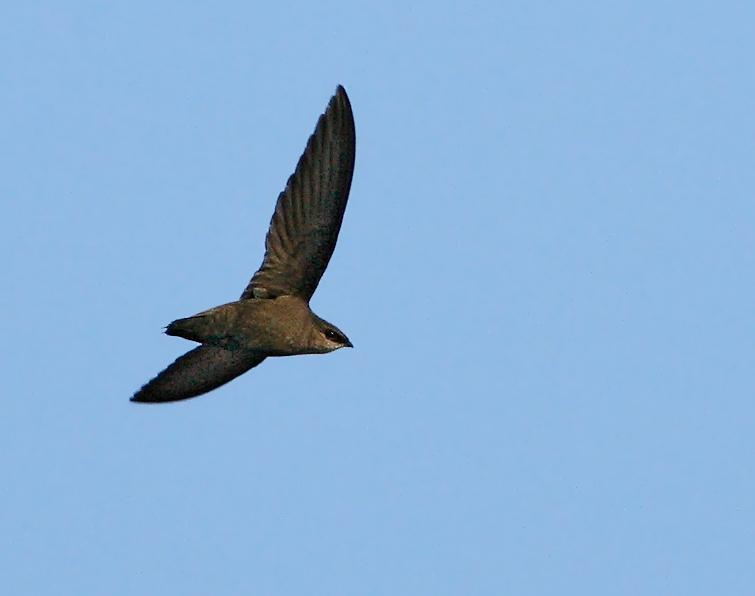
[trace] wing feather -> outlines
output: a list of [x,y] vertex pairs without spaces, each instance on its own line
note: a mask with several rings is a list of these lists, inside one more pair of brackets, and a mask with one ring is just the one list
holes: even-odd
[[282,295],[297,295],[308,301],[313,294],[328,264],[336,244],[348,198],[353,173],[355,153],[355,132],[353,116],[349,100],[344,88],[339,85],[311,136],[293,174],[289,179],[283,192],[279,196],[266,239],[266,252],[262,265],[252,278],[241,298],[272,298]]
[[232,351],[209,345],[200,345],[180,357],[135,393],[131,400],[137,402],[165,402],[181,400],[204,394],[228,382],[262,362],[266,356],[250,352]]

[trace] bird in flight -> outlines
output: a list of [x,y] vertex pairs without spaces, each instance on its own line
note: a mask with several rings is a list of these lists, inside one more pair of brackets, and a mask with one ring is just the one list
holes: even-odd
[[137,402],[170,402],[202,395],[228,382],[261,363],[266,357],[326,353],[345,347],[354,347],[343,332],[311,311],[309,304],[335,248],[351,185],[355,156],[355,127],[349,99],[343,87],[339,86],[320,117],[293,174],[279,196],[266,239],[263,262],[238,300],[209,309],[190,317],[176,320],[166,326],[166,334],[185,338],[202,344],[180,357],[134,394],[131,400]]

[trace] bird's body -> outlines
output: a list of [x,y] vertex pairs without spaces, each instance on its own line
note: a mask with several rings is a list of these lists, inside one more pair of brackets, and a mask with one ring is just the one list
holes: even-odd
[[353,345],[338,328],[314,314],[309,307],[309,302],[333,253],[348,198],[354,166],[355,136],[353,117],[346,91],[339,86],[311,136],[294,172],[278,199],[266,240],[266,250],[263,262],[238,300],[203,311],[193,316],[173,321],[166,329],[167,334],[182,337],[202,344],[179,358],[137,392],[131,401],[146,402],[175,401],[200,395],[220,386],[261,363],[266,357],[325,353]]
[[[190,317],[172,322],[167,328],[166,333],[233,351],[238,350],[253,351],[271,356],[288,356],[292,355],[326,353],[348,342],[340,331],[315,315],[303,299],[293,296],[284,295],[273,299],[253,299],[241,300],[215,307]],[[323,333],[323,323],[332,331],[343,336],[341,343],[330,341]]]

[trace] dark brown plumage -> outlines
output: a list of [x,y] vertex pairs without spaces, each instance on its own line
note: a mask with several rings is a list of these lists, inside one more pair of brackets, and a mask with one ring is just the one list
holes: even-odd
[[137,392],[131,399],[140,402],[166,402],[198,396],[222,385],[257,365],[267,357],[311,353],[326,353],[352,344],[338,328],[312,313],[308,304],[329,262],[336,244],[350,190],[355,156],[355,128],[350,104],[345,90],[339,86],[318,123],[283,192],[279,195],[266,240],[266,251],[261,267],[254,275],[238,301],[216,307],[190,317],[172,322],[166,329],[167,334],[180,336],[203,344],[179,358]]
[[349,101],[344,89],[339,86],[326,111],[319,119],[315,132],[310,138],[293,175],[289,179],[285,189],[279,196],[266,239],[266,253],[262,264],[240,298],[266,298],[284,295],[297,295],[309,301],[314,292],[335,248],[351,185],[355,156],[355,133],[353,117]]

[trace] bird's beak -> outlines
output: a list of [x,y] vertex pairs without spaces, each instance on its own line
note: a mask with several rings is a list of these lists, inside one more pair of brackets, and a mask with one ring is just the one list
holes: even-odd
[[344,347],[354,348],[353,347],[353,345],[350,340],[347,339],[345,345],[344,343]]

